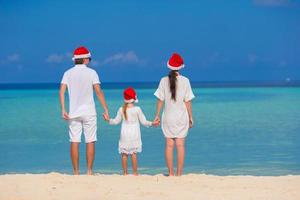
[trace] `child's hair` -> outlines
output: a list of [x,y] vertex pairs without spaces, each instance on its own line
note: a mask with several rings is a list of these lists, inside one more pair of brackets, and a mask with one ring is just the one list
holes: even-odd
[[126,121],[127,119],[127,111],[128,103],[124,103],[123,108],[123,114]]
[[172,98],[175,102],[176,100],[176,85],[177,77],[176,79],[177,73],[179,71],[175,70],[171,70],[169,73],[168,78],[169,76],[169,82],[171,94],[171,100]]

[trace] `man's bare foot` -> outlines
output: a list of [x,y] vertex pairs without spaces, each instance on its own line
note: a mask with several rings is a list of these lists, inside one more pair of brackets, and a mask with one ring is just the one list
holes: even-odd
[[74,170],[73,173],[75,175],[79,175],[79,170]]
[[138,173],[137,172],[133,172],[134,177],[135,176],[138,176]]
[[124,176],[127,176],[129,174],[127,173],[123,173]]

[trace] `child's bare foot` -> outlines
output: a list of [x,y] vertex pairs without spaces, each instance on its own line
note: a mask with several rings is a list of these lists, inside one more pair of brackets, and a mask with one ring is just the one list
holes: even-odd
[[79,170],[74,170],[73,173],[75,175],[79,175]]
[[126,174],[124,171],[123,175],[126,176],[128,175],[127,171]]
[[92,170],[88,170],[87,173],[87,175],[93,175],[93,174]]

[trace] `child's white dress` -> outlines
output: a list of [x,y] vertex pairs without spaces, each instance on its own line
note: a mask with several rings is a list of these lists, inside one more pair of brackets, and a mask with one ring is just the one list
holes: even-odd
[[140,107],[137,106],[133,107],[128,107],[127,110],[127,120],[125,120],[123,113],[123,109],[121,106],[118,110],[116,118],[108,120],[111,125],[115,125],[120,123],[122,120],[121,132],[119,142],[119,153],[131,154],[139,152],[143,151],[142,150],[142,144],[141,137],[140,126],[139,122],[141,122],[143,125],[148,127],[152,125],[152,122],[146,120],[146,119]]
[[185,103],[186,102],[190,101],[195,97],[192,90],[189,79],[183,76],[179,75],[177,76],[176,91],[176,102],[171,98],[171,94],[169,86],[169,77],[163,77],[160,82],[158,88],[154,94],[160,100],[165,102],[164,110],[162,116],[162,120],[161,127],[166,138],[183,138],[187,136],[189,128],[189,119],[187,109]]

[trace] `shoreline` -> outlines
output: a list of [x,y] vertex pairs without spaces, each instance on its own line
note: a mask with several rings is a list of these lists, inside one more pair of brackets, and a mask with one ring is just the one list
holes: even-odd
[[167,177],[162,174],[152,175],[146,175],[144,174],[137,176],[130,175],[124,176],[117,174],[96,174],[92,176],[84,175],[75,176],[73,175],[52,172],[47,174],[8,174],[0,175],[0,199],[12,200],[16,199],[20,200],[24,199],[58,199],[56,200],[65,199],[129,199],[133,200],[142,199],[185,199],[256,199],[287,199],[292,200],[300,199],[300,175],[270,176],[220,176],[200,174],[187,174],[180,177]]

